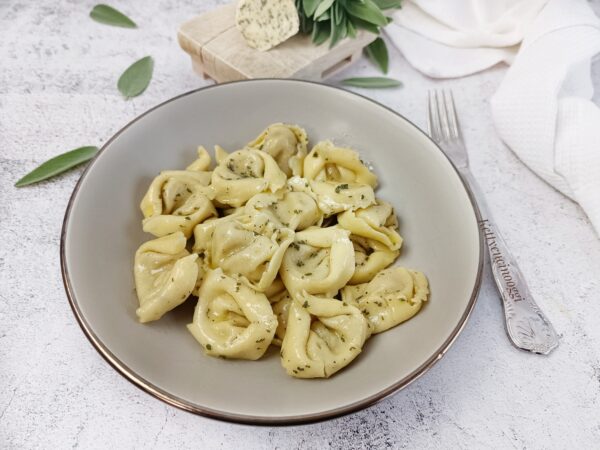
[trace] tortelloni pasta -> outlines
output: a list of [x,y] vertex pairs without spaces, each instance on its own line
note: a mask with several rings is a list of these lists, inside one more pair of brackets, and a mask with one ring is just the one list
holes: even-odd
[[332,296],[348,282],[354,273],[354,249],[347,230],[334,226],[335,227],[323,228],[313,227],[296,233],[295,239],[284,256],[280,271],[281,277],[286,287],[293,295],[304,291],[314,294],[328,294]]
[[142,244],[135,254],[134,271],[136,290],[140,305],[136,312],[140,322],[144,323],[160,319],[166,313],[185,301],[189,296],[194,288],[198,277],[197,255],[189,253],[186,249],[186,240],[183,232],[178,232]]
[[329,377],[350,363],[361,351],[368,334],[368,327],[366,319],[356,307],[332,298],[325,298],[303,293],[294,297],[289,306],[287,326],[281,347],[281,361],[288,374],[300,378],[306,378]]
[[320,181],[330,181],[336,183],[352,183],[365,184],[375,188],[377,185],[377,177],[364,164],[361,160],[357,152],[349,148],[337,147],[330,141],[322,141],[315,145],[309,155],[304,162],[304,177],[311,180]]
[[289,228],[293,230],[302,230],[313,225],[319,225],[323,219],[323,215],[312,196],[304,192],[296,192],[284,189],[276,194],[259,194],[251,198],[245,206],[245,211],[248,215],[257,212],[262,212],[269,215],[270,220],[276,223],[280,226]]
[[308,139],[305,130],[297,126],[279,123],[271,125],[267,128],[253,141],[248,144],[249,147],[264,151],[273,157],[281,169],[288,177],[293,175],[298,176],[302,176],[302,164],[307,152]]
[[400,267],[395,267],[381,271],[370,283],[346,287],[342,289],[342,300],[347,303],[358,307],[368,320],[372,333],[379,333],[397,325],[413,317],[421,308],[424,302],[428,300],[429,290],[427,279],[423,273]]
[[203,146],[198,147],[196,159],[183,170],[164,171],[154,179],[141,203],[143,229],[159,238],[145,243],[136,251],[134,273],[139,306],[136,312],[140,322],[155,321],[193,295],[199,298],[188,329],[209,356],[255,360],[263,357],[270,345],[279,346],[281,363],[288,374],[298,378],[328,378],[352,362],[363,349],[367,337],[395,326],[417,314],[429,295],[428,281],[422,273],[404,268],[390,267],[399,256],[402,240],[398,232],[398,221],[390,204],[375,197],[378,178],[361,160],[357,152],[326,141],[318,142],[307,155],[308,137],[303,129],[295,125],[277,123],[267,127],[260,135],[240,150],[229,153],[217,144],[214,148],[215,169],[211,156]]
[[294,234],[292,230],[279,227],[271,221],[268,215],[256,212],[254,215],[236,214],[200,225],[195,230],[195,242],[194,251],[202,252],[208,267],[213,269],[220,268],[228,275],[237,275],[254,288],[262,292],[266,290],[273,282],[277,275],[286,250],[293,240]]
[[209,170],[211,163],[211,158],[207,150],[203,146],[199,146],[197,152],[199,157],[195,161],[186,168],[186,170],[191,171],[198,171],[203,172]]
[[164,171],[154,179],[142,201],[140,207],[145,218],[143,222],[143,230],[159,237],[180,231],[188,238],[192,235],[193,227],[209,217],[217,216],[217,212],[211,201],[213,194],[212,189],[208,186],[211,178],[210,172],[183,170],[185,171]]
[[316,144],[304,161],[304,177],[309,181],[311,189],[317,196],[320,208],[327,215],[333,214],[348,210],[367,207],[375,202],[374,189],[377,185],[377,178],[363,163],[356,152],[348,148],[336,147],[329,141],[324,141]]
[[403,240],[396,230],[398,228],[398,224],[396,216],[391,205],[384,201],[378,200],[376,204],[363,209],[359,209],[355,211],[347,211],[338,215],[338,223],[346,229],[351,231],[353,235],[364,237],[382,243],[392,251],[397,250],[401,247]]
[[355,270],[353,275],[349,282],[350,285],[365,283],[371,280],[381,271],[393,263],[399,254],[399,250],[391,250],[383,244],[377,241],[353,235],[350,236],[354,247],[355,255]]
[[264,192],[275,192],[285,186],[287,178],[284,172],[279,167],[276,161],[268,153],[255,149],[248,148],[236,151],[226,156],[221,149],[218,156],[219,164],[212,173],[211,184],[215,192],[215,200],[222,205],[237,207],[244,205],[254,195]]
[[199,300],[194,313],[193,322],[188,325],[188,329],[209,355],[243,359],[256,360],[264,354],[272,341],[277,325],[277,319],[273,312],[267,297],[237,280],[224,274],[220,268],[209,272],[201,286],[199,294]]

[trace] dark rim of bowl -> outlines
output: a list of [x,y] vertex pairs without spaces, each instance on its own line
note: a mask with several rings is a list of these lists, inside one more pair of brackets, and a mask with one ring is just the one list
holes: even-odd
[[424,363],[407,376],[375,394],[344,406],[321,412],[301,415],[279,417],[257,416],[224,412],[200,406],[166,392],[137,374],[107,348],[93,331],[81,312],[72,289],[66,261],[65,248],[67,230],[72,207],[82,182],[96,161],[118,136],[133,124],[156,109],[181,98],[208,89],[218,89],[231,84],[271,82],[295,84],[299,83],[304,84],[316,85],[325,89],[333,89],[341,91],[346,95],[354,95],[387,110],[410,124],[432,142],[446,158],[461,181],[470,200],[477,222],[481,221],[480,213],[473,193],[452,162],[441,149],[426,133],[405,117],[388,107],[360,94],[337,87],[310,81],[291,79],[266,78],[266,79],[235,81],[207,86],[184,93],[154,106],[131,121],[111,137],[102,147],[87,167],[78,181],[69,200],[65,214],[61,233],[60,254],[61,269],[64,286],[72,310],[85,335],[100,354],[113,368],[137,387],[168,404],[199,415],[218,420],[251,425],[292,425],[313,423],[338,417],[367,408],[401,390],[419,378],[444,356],[464,328],[476,302],[482,278],[484,248],[483,235],[479,231],[479,257],[477,274],[469,302],[458,323],[450,335],[437,351],[432,354]]

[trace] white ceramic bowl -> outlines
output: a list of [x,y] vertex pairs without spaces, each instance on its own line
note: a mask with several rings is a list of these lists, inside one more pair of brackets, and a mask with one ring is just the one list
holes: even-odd
[[[478,213],[472,198],[450,161],[422,131],[400,115],[364,97],[326,85],[292,80],[258,80],[217,85],[184,94],[145,112],[110,139],[84,173],[74,191],[65,216],[61,245],[61,262],[66,291],[77,320],[96,349],[119,372],[142,389],[172,405],[213,418],[248,423],[289,424],[321,420],[359,410],[401,389],[427,371],[447,350],[465,324],[476,300],[482,269],[482,242],[477,223]],[[330,379],[300,380],[289,377],[281,367],[277,349],[271,349],[263,359],[254,362],[225,360],[207,357],[184,325],[191,321],[195,301],[190,300],[158,321],[147,325],[138,324],[135,313],[137,305],[132,272],[134,252],[141,243],[152,238],[141,230],[141,215],[138,205],[151,180],[162,170],[183,168],[195,158],[195,149],[200,143],[210,148],[217,143],[232,151],[239,148],[272,122],[289,122],[306,128],[312,143],[328,138],[358,150],[373,165],[381,183],[377,195],[395,205],[405,243],[398,264],[424,271],[430,280],[431,300],[414,319],[367,341],[362,353],[353,363]]]

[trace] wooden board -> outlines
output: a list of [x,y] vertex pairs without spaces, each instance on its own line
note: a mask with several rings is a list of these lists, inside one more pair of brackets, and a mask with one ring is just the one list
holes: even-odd
[[177,33],[180,45],[191,57],[194,70],[205,77],[209,77],[218,82],[257,78],[296,78],[319,81],[325,79],[350,65],[360,57],[363,48],[377,38],[374,34],[359,30],[356,38],[347,38],[341,41],[333,48],[329,48],[328,42],[317,47],[311,41],[310,36],[299,34],[294,36],[278,46],[266,52],[259,51],[248,46],[235,25],[235,4],[228,4],[194,18],[182,25]]

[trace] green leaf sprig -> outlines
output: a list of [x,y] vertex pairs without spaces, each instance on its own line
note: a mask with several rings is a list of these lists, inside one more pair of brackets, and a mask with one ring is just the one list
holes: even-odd
[[99,4],[94,7],[90,13],[90,17],[97,22],[113,26],[129,28],[136,28],[137,24],[124,14],[108,5],[103,4]]
[[152,77],[154,64],[152,56],[147,56],[135,62],[126,69],[120,77],[117,84],[119,90],[125,98],[130,98],[141,94],[148,86]]
[[15,187],[21,187],[42,181],[64,172],[80,164],[88,161],[94,157],[98,151],[98,148],[94,146],[86,146],[75,149],[52,158],[39,166],[16,182]]
[[384,74],[387,74],[389,65],[389,57],[387,47],[384,40],[382,38],[378,38],[370,44],[365,48],[365,52],[368,58],[374,62]]
[[342,84],[355,87],[368,88],[393,88],[402,86],[402,83],[398,80],[392,78],[382,77],[358,77],[354,78],[348,78],[341,81]]
[[[145,91],[151,81],[154,65],[153,57],[147,56],[131,64],[122,74],[119,78],[117,84],[117,88],[126,99],[138,96]],[[90,13],[90,17],[94,20],[103,24],[129,28],[136,28],[137,24],[128,17],[116,9],[106,4],[99,4],[94,6]]]
[[[48,160],[20,179],[15,183],[15,187],[21,187],[42,181],[62,173],[76,166],[92,159],[98,153],[98,148],[94,146],[84,146],[59,155]],[[124,71],[117,83],[117,87],[125,98],[135,97],[143,92],[149,84],[152,77],[154,62],[151,56],[147,56],[135,62]],[[90,11],[89,16],[97,22],[108,25],[129,28],[136,28],[137,24],[124,14],[108,5],[98,4]]]
[[385,15],[383,11],[400,7],[401,0],[295,0],[300,20],[300,31],[306,34],[311,33],[313,42],[318,45],[330,40],[330,48],[346,37],[355,37],[358,29],[364,29],[375,34],[379,34],[380,28],[385,26],[392,20]]

